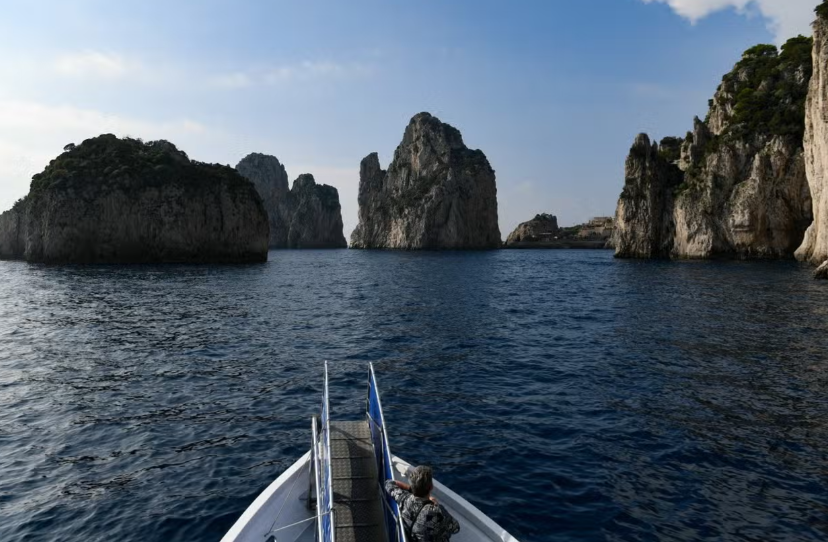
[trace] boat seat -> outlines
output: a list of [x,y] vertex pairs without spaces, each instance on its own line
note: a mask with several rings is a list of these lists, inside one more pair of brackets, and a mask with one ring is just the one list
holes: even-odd
[[383,505],[379,491],[377,471],[368,421],[330,421],[332,483],[334,495],[335,538],[337,542],[385,542],[386,534],[384,523]]

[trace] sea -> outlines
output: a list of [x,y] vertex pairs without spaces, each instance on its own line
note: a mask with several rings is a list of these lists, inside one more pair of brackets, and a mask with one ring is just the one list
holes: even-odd
[[810,268],[794,262],[672,262],[615,260],[609,251],[398,252],[333,250],[329,251],[272,251],[266,264],[235,266],[50,266],[0,261],[0,541],[218,542],[258,493],[309,449],[311,417],[321,410],[324,361],[329,363],[332,417],[356,420],[363,416],[369,363],[373,363],[382,395],[391,450],[411,463],[432,465],[436,476],[522,541],[815,541],[828,539],[828,283],[812,281]]

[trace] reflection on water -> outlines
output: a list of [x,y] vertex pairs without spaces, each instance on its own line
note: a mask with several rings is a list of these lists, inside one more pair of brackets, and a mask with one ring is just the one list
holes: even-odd
[[507,251],[484,253],[399,253],[343,251],[278,251],[265,266],[47,267],[0,261],[0,540],[217,541],[259,491],[309,447],[308,418],[318,408],[322,359],[331,362],[333,415],[342,418],[360,416],[368,360],[375,362],[394,452],[414,462],[431,462],[442,479],[523,540],[819,540],[828,535],[827,400],[828,285],[811,281],[809,269],[792,263],[614,261],[606,251]]

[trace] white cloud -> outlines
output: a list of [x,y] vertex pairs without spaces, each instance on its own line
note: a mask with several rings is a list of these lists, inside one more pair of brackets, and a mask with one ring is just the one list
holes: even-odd
[[800,34],[805,35],[811,35],[811,24],[815,18],[814,9],[818,2],[817,0],[642,0],[646,3],[662,3],[667,4],[677,13],[694,23],[715,12],[727,9],[734,9],[741,13],[749,15],[758,12],[767,22],[768,29],[775,37],[776,43],[783,43],[788,39]]
[[123,78],[129,74],[129,66],[125,59],[120,55],[98,51],[89,50],[85,51],[63,54],[58,57],[55,62],[55,69],[59,74],[77,78],[89,78],[115,80]]
[[16,100],[1,100],[0,105],[0,116],[3,120],[0,136],[13,133],[22,134],[46,131],[68,135],[73,134],[76,138],[94,136],[103,133],[113,133],[117,135],[131,135],[148,139],[165,137],[164,134],[201,133],[207,129],[199,123],[188,119],[157,123],[110,115],[99,111],[79,108],[72,106],[53,106],[35,102]]

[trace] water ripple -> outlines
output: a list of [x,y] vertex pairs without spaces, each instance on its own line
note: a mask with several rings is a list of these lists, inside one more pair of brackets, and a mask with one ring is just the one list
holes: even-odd
[[412,461],[432,463],[440,477],[524,541],[771,540],[821,540],[828,536],[828,318],[828,285],[811,282],[808,269],[793,263],[691,262],[615,262],[607,252],[549,251],[432,254],[343,251],[280,251],[264,266],[51,267],[0,261],[0,541],[217,541],[264,486],[307,450],[309,418],[318,408],[322,359],[331,360],[333,412],[339,418],[360,417],[368,361],[374,361],[383,394],[393,451]]

